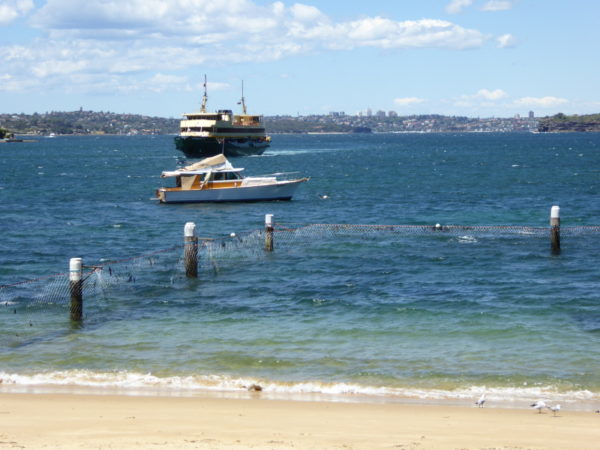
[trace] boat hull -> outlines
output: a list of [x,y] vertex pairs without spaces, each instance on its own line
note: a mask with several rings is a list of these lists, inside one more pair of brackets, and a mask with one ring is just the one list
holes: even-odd
[[299,184],[308,179],[297,179],[299,180],[281,181],[274,184],[253,186],[244,186],[233,188],[211,189],[191,189],[187,190],[169,189],[162,188],[158,190],[158,198],[163,203],[181,203],[222,202],[253,202],[260,201],[291,200],[295,191]]
[[227,156],[242,156],[261,155],[270,145],[268,141],[263,138],[226,138],[224,144],[216,138],[208,137],[175,136],[175,142],[176,148],[184,153],[187,157],[196,158],[205,158],[223,153]]

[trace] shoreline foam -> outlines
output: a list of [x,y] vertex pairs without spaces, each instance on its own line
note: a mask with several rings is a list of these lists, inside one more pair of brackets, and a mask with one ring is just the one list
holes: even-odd
[[110,395],[164,397],[201,397],[241,399],[254,397],[251,387],[260,386],[261,398],[277,400],[347,403],[386,403],[470,406],[482,393],[486,393],[487,405],[498,408],[527,409],[529,404],[541,398],[548,403],[558,403],[573,411],[590,411],[600,408],[600,394],[588,390],[560,391],[551,386],[511,387],[470,386],[459,389],[448,390],[431,388],[366,386],[353,383],[297,382],[279,382],[254,378],[238,378],[222,376],[181,376],[159,377],[155,375],[122,371],[110,372],[95,372],[87,370],[71,370],[28,375],[0,372],[0,393]]

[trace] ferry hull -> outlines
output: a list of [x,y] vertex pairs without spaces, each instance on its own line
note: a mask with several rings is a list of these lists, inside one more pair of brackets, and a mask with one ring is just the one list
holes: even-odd
[[212,202],[246,202],[261,201],[290,200],[299,184],[308,179],[297,179],[299,180],[281,181],[276,184],[257,186],[249,186],[233,188],[213,189],[209,189],[173,190],[162,188],[157,191],[159,200],[163,203],[189,203]]
[[224,144],[215,138],[205,137],[197,137],[177,136],[175,139],[176,148],[184,153],[187,157],[196,158],[203,158],[217,155],[222,153],[226,156],[240,156],[261,155],[269,146],[269,141],[250,138],[234,138],[226,139]]

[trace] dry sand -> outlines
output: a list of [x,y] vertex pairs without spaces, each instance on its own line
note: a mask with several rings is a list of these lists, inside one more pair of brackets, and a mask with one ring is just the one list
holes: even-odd
[[253,399],[231,399],[58,394],[0,394],[0,448],[53,449],[187,449],[191,448],[212,449],[443,449],[600,449],[600,413],[563,410],[555,416],[549,410],[541,414],[528,409],[503,409],[449,406],[389,404],[310,402],[264,400],[258,392]]

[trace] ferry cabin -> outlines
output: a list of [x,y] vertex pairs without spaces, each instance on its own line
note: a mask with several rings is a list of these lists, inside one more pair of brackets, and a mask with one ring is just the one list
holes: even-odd
[[194,113],[184,114],[187,119],[180,122],[180,131],[182,136],[194,136],[225,135],[231,137],[244,137],[250,134],[264,134],[264,128],[261,121],[261,116],[253,115],[233,115],[231,110],[220,110],[216,113]]

